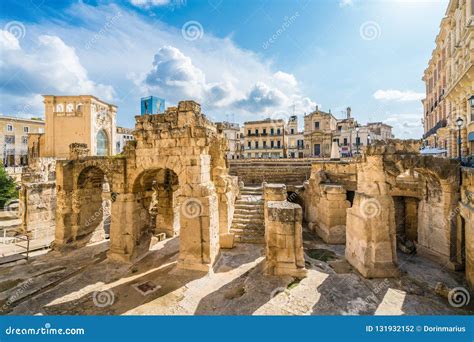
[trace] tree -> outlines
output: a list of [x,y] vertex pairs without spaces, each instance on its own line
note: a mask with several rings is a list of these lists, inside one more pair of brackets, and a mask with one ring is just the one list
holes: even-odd
[[18,193],[17,186],[15,182],[12,177],[9,176],[6,172],[5,168],[1,167],[0,168],[0,208],[4,208],[5,204],[10,200],[18,198]]

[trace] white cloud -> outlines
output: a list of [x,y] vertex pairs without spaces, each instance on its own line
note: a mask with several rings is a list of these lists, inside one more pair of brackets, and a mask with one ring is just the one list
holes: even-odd
[[416,136],[418,137],[423,134],[423,127],[421,122],[422,114],[391,114],[383,121],[393,127],[393,130],[397,138],[412,138]]
[[378,90],[372,95],[376,100],[380,100],[395,101],[402,102],[417,101],[422,100],[425,96],[425,94],[412,91],[403,91],[390,89],[388,90]]
[[353,0],[340,0],[339,2],[339,6],[342,7],[348,7],[353,6],[354,2]]
[[273,74],[274,78],[278,81],[282,83],[279,83],[284,85],[282,86],[289,86],[293,88],[296,88],[298,85],[298,83],[294,75],[280,71],[277,72]]
[[[133,115],[138,113],[140,97],[151,95],[164,97],[169,105],[175,105],[178,101],[192,99],[200,102],[206,115],[216,120],[223,120],[230,115],[238,122],[265,117],[276,111],[293,112],[300,114],[313,110],[316,103],[304,95],[295,76],[289,73],[274,68],[270,61],[251,51],[240,48],[229,38],[218,38],[207,32],[197,44],[182,37],[180,28],[169,26],[155,19],[151,21],[142,15],[112,4],[93,6],[80,2],[74,4],[62,14],[73,22],[77,18],[88,25],[80,28],[66,22],[52,20],[28,26],[28,40],[22,41],[22,45],[37,40],[47,32],[54,32],[47,43],[43,40],[44,47],[35,53],[34,46],[21,46],[21,55],[31,56],[26,59],[41,61],[17,66],[22,72],[21,80],[32,79],[34,93],[92,93],[100,97],[108,98],[115,94],[113,103],[118,104],[118,123],[129,127],[134,124]],[[17,97],[26,95],[21,83],[17,87],[9,85],[9,92]],[[4,108],[15,106],[17,101],[10,97],[0,103],[0,111],[9,112]],[[49,64],[55,65],[59,72],[47,64],[43,55],[48,56]],[[104,31],[104,23],[110,23]]]
[[74,48],[67,45],[58,36],[42,35],[36,37],[36,48],[29,51],[22,49],[19,41],[6,31],[1,31],[0,36],[0,45],[3,49],[2,58],[0,65],[0,87],[2,94],[2,102],[9,103],[12,113],[22,116],[27,116],[31,114],[40,115],[42,111],[41,94],[93,94],[108,100],[113,100],[114,90],[111,86],[95,82],[89,79],[87,71],[80,62]]
[[170,2],[170,0],[130,0],[130,3],[135,6],[143,8],[147,8],[161,6],[168,5]]

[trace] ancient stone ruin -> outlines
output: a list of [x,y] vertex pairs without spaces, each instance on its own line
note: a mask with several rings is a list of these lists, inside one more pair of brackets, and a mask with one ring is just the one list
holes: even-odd
[[308,282],[314,281],[308,269],[312,259],[307,240],[309,235],[328,246],[338,246],[345,258],[333,266],[339,269],[353,269],[367,279],[401,277],[399,256],[416,254],[454,271],[465,271],[466,281],[472,287],[474,283],[474,246],[472,240],[474,176],[471,169],[461,169],[456,160],[419,156],[417,141],[372,142],[360,157],[352,160],[314,160],[297,163],[287,160],[254,162],[247,169],[241,160],[230,170],[225,156],[226,141],[221,131],[201,113],[200,105],[192,101],[183,101],[176,107],[169,107],[164,114],[136,116],[135,141],[127,143],[123,154],[109,157],[89,157],[85,144],[71,144],[69,160],[49,160],[38,158],[23,178],[21,199],[26,209],[23,215],[23,230],[27,233],[33,226],[43,226],[55,231],[53,249],[66,255],[85,247],[96,241],[110,240],[107,255],[108,260],[125,264],[135,264],[145,257],[153,244],[179,235],[179,253],[177,268],[212,273],[219,263],[222,252],[242,243],[248,243],[247,250],[256,251],[263,245],[265,259],[261,274],[271,277],[309,278]]

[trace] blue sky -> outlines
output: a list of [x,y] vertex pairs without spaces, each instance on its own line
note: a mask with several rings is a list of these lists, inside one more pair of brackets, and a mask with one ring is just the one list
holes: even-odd
[[382,121],[391,124],[397,137],[420,138],[424,86],[421,77],[431,55],[440,22],[447,5],[446,0],[383,0],[373,1],[351,0],[201,0],[58,1],[34,0],[16,1],[2,0],[0,7],[0,50],[1,54],[0,73],[1,94],[0,111],[3,115],[38,116],[44,114],[40,94],[93,94],[119,106],[117,122],[121,126],[134,127],[134,115],[139,114],[139,97],[153,95],[165,97],[169,106],[180,100],[193,99],[201,103],[205,113],[214,120],[229,120],[239,122],[266,117],[285,118],[294,113],[300,116],[318,106],[340,118],[347,106],[351,106],[353,114],[359,122]]

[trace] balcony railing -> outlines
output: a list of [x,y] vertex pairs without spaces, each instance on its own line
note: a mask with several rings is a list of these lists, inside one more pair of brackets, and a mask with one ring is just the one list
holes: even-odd
[[447,123],[446,119],[444,119],[440,121],[433,127],[427,132],[423,135],[423,139],[425,139],[429,137],[431,135],[437,132],[437,130],[441,128],[446,127]]

